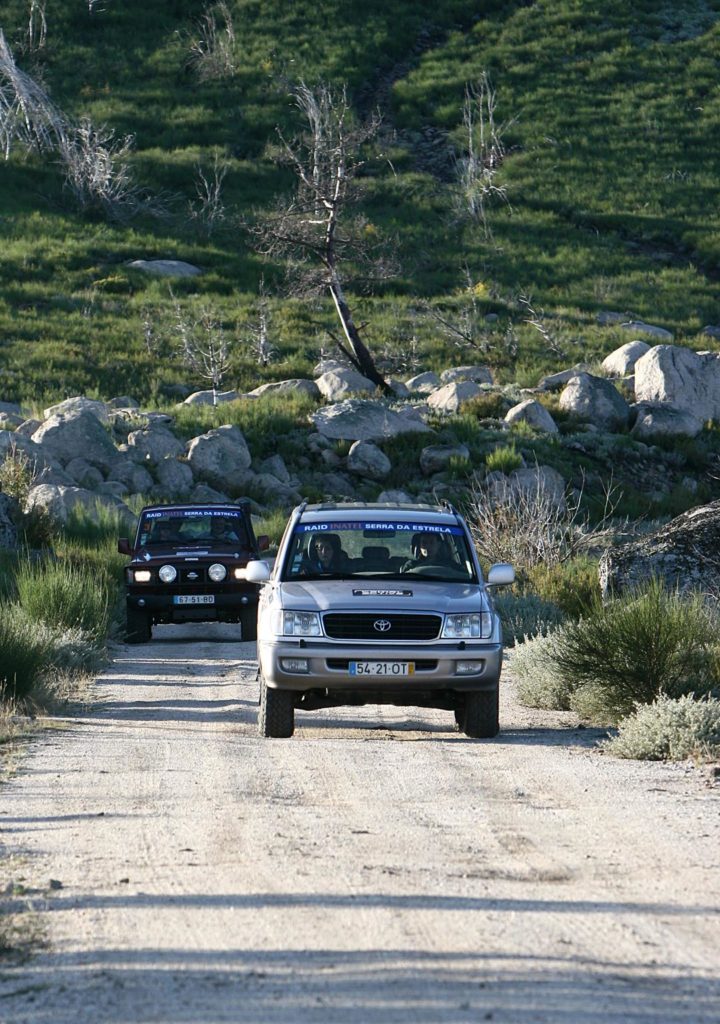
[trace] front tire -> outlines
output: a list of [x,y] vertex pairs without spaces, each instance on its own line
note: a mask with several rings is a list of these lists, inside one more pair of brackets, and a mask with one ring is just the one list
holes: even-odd
[[126,639],[127,643],[142,643],[151,640],[151,620],[149,614],[134,608],[128,607],[127,612]]
[[492,738],[498,735],[499,729],[499,692],[497,688],[490,691],[482,691],[464,694],[464,706],[460,711],[456,711],[456,720],[462,732],[470,738]]
[[292,736],[294,731],[294,695],[293,691],[271,689],[267,687],[265,680],[261,676],[260,687],[260,701],[258,717],[258,731],[261,736],[275,738],[288,738]]
[[241,636],[242,641],[255,641],[257,638],[257,606],[253,604],[242,608],[240,612]]

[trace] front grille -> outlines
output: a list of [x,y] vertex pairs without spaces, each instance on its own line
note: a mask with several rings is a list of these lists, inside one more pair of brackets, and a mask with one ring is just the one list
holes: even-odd
[[442,618],[437,614],[405,614],[391,613],[385,614],[329,613],[324,615],[323,620],[326,635],[332,639],[345,640],[366,640],[394,642],[403,641],[427,641],[436,639],[440,633]]
[[205,567],[197,565],[191,566],[183,566],[179,568],[178,577],[178,582],[182,584],[196,585],[207,582],[207,575]]

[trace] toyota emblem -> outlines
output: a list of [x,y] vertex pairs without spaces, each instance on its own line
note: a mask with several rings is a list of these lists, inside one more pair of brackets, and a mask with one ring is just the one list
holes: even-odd
[[375,630],[381,632],[386,632],[390,630],[392,625],[390,621],[386,619],[377,619],[373,625]]

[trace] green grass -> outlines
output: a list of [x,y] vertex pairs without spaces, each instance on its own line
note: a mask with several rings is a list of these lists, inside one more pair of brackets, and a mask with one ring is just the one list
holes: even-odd
[[[128,259],[164,256],[198,263],[204,276],[172,285],[182,304],[209,303],[235,342],[226,386],[247,390],[264,380],[308,375],[334,324],[329,303],[272,297],[272,340],[279,353],[276,365],[259,369],[247,349],[245,324],[263,272],[272,290],[283,285],[284,267],[260,263],[241,230],[241,219],[270,206],[291,180],[270,158],[277,123],[290,135],[298,127],[281,76],[348,83],[352,104],[362,116],[380,102],[389,131],[367,171],[364,213],[378,234],[397,237],[401,273],[370,296],[351,278],[348,291],[372,348],[401,373],[478,360],[477,352],[460,352],[416,311],[419,298],[446,306],[461,297],[467,266],[484,312],[498,313],[498,322],[488,328],[489,359],[499,380],[533,384],[541,374],[582,359],[596,360],[628,339],[622,331],[596,323],[599,309],[624,310],[672,329],[681,343],[717,347],[698,333],[715,319],[720,216],[714,194],[720,170],[720,102],[715,84],[720,5],[687,0],[677,10],[651,2],[544,0],[531,6],[507,0],[475,4],[465,0],[393,4],[230,0],[238,44],[233,77],[199,84],[186,63],[201,8],[187,0],[152,6],[129,0],[89,15],[86,4],[47,0],[47,49],[35,56],[54,101],[71,117],[88,116],[136,139],[132,164],[138,184],[174,195],[170,217],[113,224],[79,213],[63,190],[55,161],[16,153],[0,169],[0,338],[0,390],[2,398],[41,402],[77,392],[105,397],[128,392],[144,402],[156,401],[173,382],[200,386],[183,366],[166,328],[172,310],[167,283],[127,269]],[[506,134],[507,156],[500,175],[511,205],[490,211],[492,236],[451,218],[452,150],[462,147],[461,115],[464,85],[487,70],[498,93],[497,120],[514,122]],[[198,164],[209,169],[216,152],[226,161],[226,225],[208,239],[187,216]],[[8,0],[3,7],[3,28],[22,67],[33,65],[21,46],[27,18],[26,0]],[[519,295],[528,295],[554,340],[553,352],[527,320]],[[149,307],[160,334],[160,350],[146,351],[141,316]],[[424,142],[427,127],[447,134],[448,152],[438,160]]]

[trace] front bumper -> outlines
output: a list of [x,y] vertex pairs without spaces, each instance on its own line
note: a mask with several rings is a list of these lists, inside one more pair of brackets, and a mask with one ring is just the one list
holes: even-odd
[[[501,671],[503,646],[499,643],[470,643],[466,641],[444,641],[421,646],[332,643],[322,639],[292,640],[280,638],[270,643],[258,642],[258,656],[262,673],[268,687],[299,692],[320,689],[335,691],[372,692],[434,690],[467,692],[497,689]],[[415,674],[407,676],[350,675],[349,663],[354,661],[391,662],[414,662]],[[308,672],[288,671],[282,663],[296,659],[307,660]],[[457,674],[459,662],[478,662],[478,670],[472,674]]]
[[178,604],[173,601],[174,596],[198,596],[198,590],[155,593],[134,589],[126,593],[127,607],[134,610],[143,611],[150,615],[155,622],[164,623],[192,621],[239,621],[242,612],[249,607],[256,609],[258,600],[257,588],[252,587],[225,593],[215,590],[206,593],[212,593],[214,600],[212,604]]

